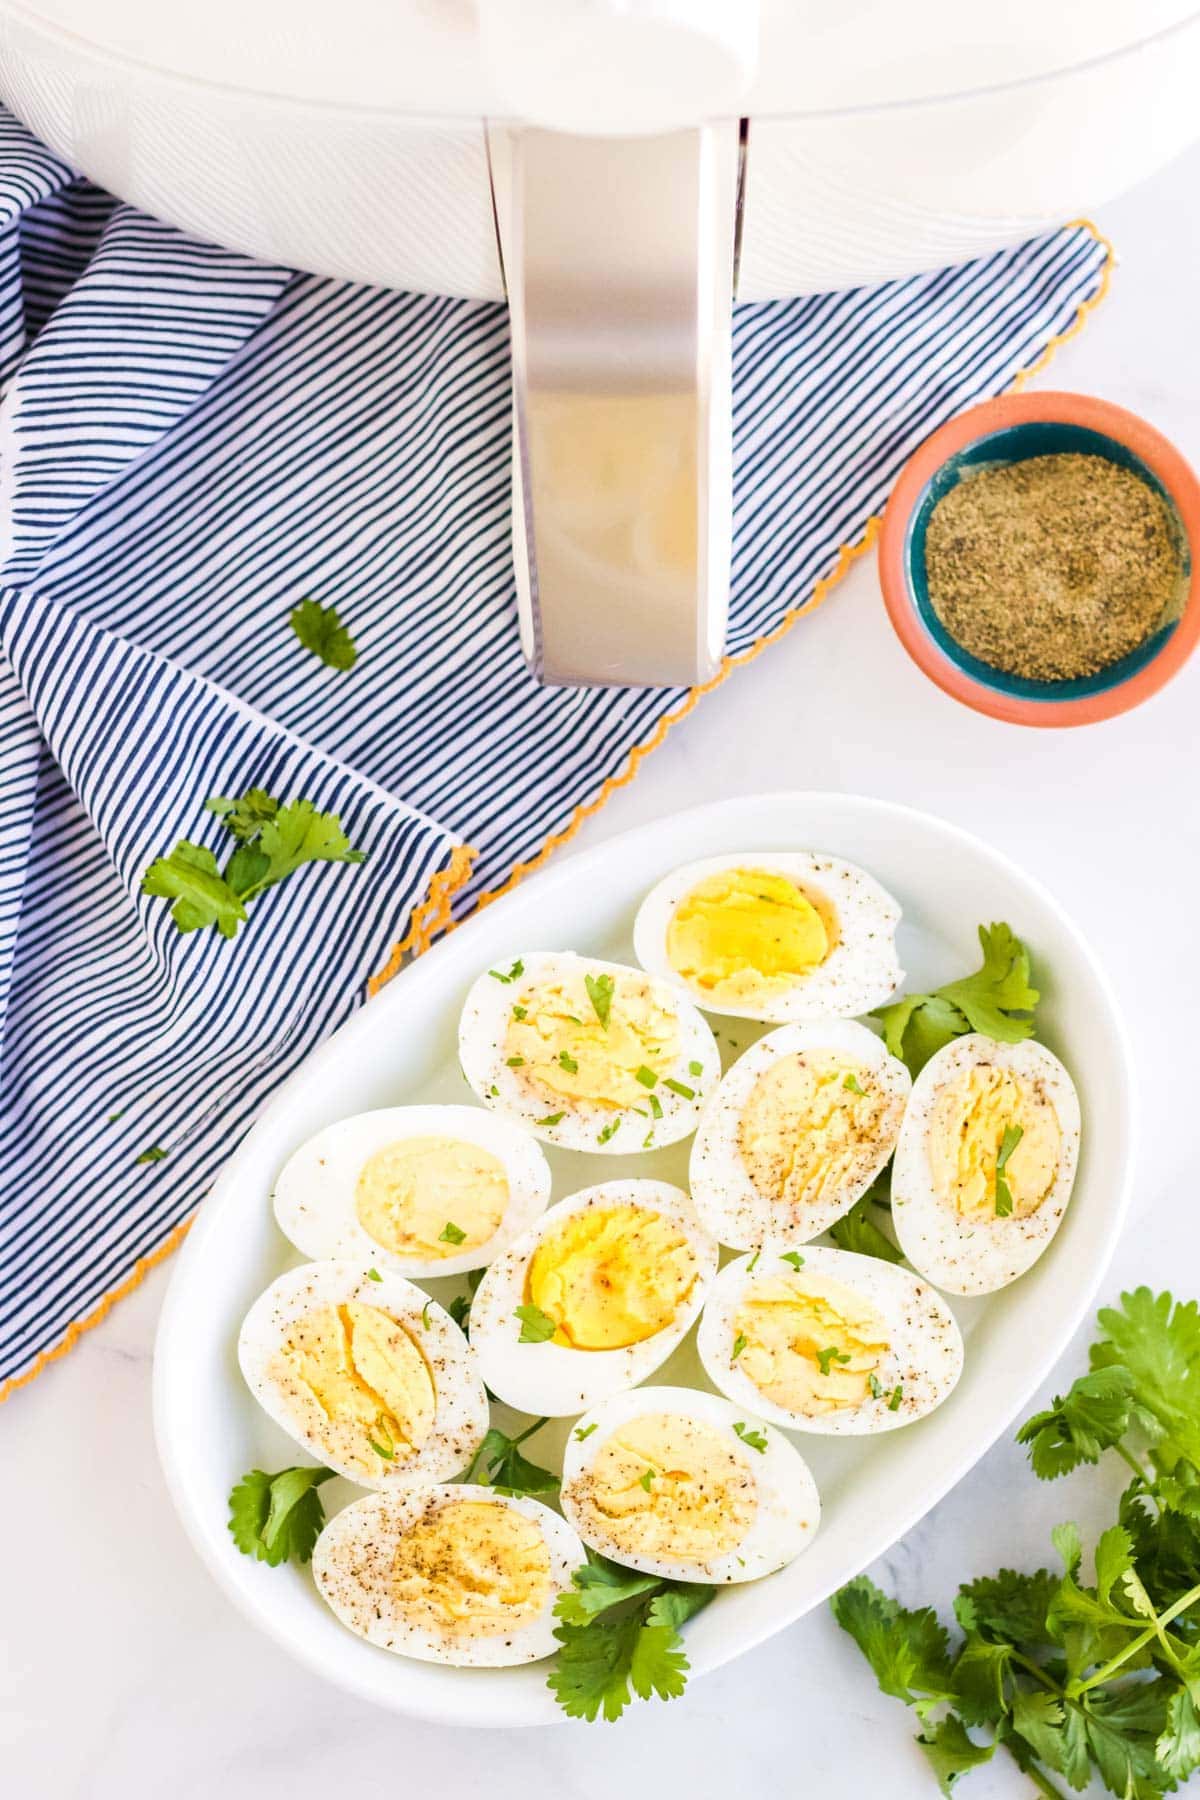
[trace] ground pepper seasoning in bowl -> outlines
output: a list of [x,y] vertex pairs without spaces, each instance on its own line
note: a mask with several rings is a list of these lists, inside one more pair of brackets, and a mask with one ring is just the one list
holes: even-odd
[[1193,599],[1193,560],[1200,543],[1200,483],[1178,451],[1136,415],[1091,397],[1051,392],[1007,397],[973,409],[932,435],[907,464],[888,504],[880,545],[880,577],[890,618],[908,652],[940,687],[976,709],[1012,722],[1046,725],[1084,724],[1124,711],[1157,690],[1181,666],[1200,635],[1200,600]]

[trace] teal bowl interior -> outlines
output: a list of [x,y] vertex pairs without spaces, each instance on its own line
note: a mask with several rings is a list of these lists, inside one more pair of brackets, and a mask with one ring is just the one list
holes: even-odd
[[[1118,687],[1154,660],[1176,629],[1191,580],[1190,544],[1173,497],[1149,467],[1122,442],[1103,433],[1073,424],[1029,420],[986,434],[949,458],[926,485],[912,511],[905,536],[904,563],[909,593],[924,628],[945,657],[973,680],[995,691],[1032,701],[1059,701],[1086,697]],[[960,646],[944,629],[930,601],[926,575],[925,542],[930,516],[938,501],[970,471],[1061,453],[1100,455],[1134,473],[1164,498],[1172,524],[1181,561],[1182,578],[1173,614],[1134,651],[1092,675],[1054,682],[1034,680],[1007,673],[979,660]]]

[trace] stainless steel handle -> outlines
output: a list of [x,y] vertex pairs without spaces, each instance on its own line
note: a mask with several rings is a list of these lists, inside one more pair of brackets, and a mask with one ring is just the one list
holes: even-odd
[[739,166],[739,123],[728,121],[649,137],[593,137],[492,123],[487,130],[494,199],[512,325],[514,550],[524,650],[538,678],[549,684],[691,685],[709,678],[721,658],[728,601],[731,519],[730,349]]

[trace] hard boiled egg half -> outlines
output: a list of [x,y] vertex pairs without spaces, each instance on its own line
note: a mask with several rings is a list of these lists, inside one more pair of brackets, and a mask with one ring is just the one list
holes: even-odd
[[563,1468],[562,1506],[585,1544],[623,1565],[658,1576],[712,1584],[752,1580],[786,1565],[808,1544],[819,1523],[820,1505],[816,1486],[804,1460],[789,1442],[757,1416],[717,1396],[688,1388],[646,1387],[611,1397],[581,1418],[568,1439]]
[[673,981],[706,1011],[775,1023],[860,1015],[887,1000],[903,980],[894,942],[901,907],[874,878],[853,864],[820,854],[749,851],[697,861],[676,870],[651,890],[640,907],[633,932],[638,961],[654,975]]
[[551,1186],[550,1169],[538,1145],[517,1127],[475,1107],[430,1105],[382,1109],[339,1121],[307,1140],[291,1157],[277,1179],[274,1196],[275,1215],[283,1232],[306,1256],[377,1264],[416,1279],[455,1274],[484,1266],[527,1229],[547,1205]]
[[239,1364],[252,1393],[272,1418],[318,1460],[357,1483],[374,1488],[405,1488],[447,1479],[463,1471],[482,1442],[488,1423],[487,1399],[473,1353],[461,1331],[445,1310],[404,1278],[346,1262],[332,1261],[305,1264],[280,1276],[254,1304],[243,1323],[238,1344]]
[[867,1027],[851,1021],[830,1019],[820,1023],[784,1026],[761,1037],[726,1073],[705,1110],[692,1147],[689,1177],[693,1198],[703,1223],[721,1243],[748,1250],[769,1240],[799,1245],[824,1231],[856,1202],[882,1168],[896,1143],[912,1081],[906,1068]]
[[698,1352],[711,1381],[736,1404],[790,1429],[825,1434],[865,1434],[892,1430],[927,1415],[948,1396],[960,1376],[963,1360],[962,1337],[953,1315],[933,1290],[906,1270],[877,1258],[811,1245],[802,1253],[765,1251],[733,1261],[722,1270],[706,1303],[698,1334]]
[[1038,1043],[1001,1044],[979,1033],[956,1038],[928,1061],[916,1081],[900,1135],[892,1177],[892,1219],[904,1255],[932,1282],[955,1294],[992,1292],[1022,1275],[1044,1251],[1059,1226],[1071,1194],[1079,1155],[1080,1107],[1073,1081],[1059,1059]]
[[570,1524],[536,1499],[502,1496],[490,1488],[465,1484],[428,1487],[413,1493],[372,1495],[347,1506],[324,1526],[311,1562],[318,1590],[342,1623],[375,1646],[409,1657],[461,1666],[496,1667],[535,1661],[556,1652],[554,1603],[571,1585],[571,1572],[585,1562],[584,1548]]
[[470,989],[459,1024],[459,1054],[465,1076],[484,1104],[551,1143],[573,1150],[626,1154],[669,1144],[690,1134],[720,1073],[719,1054],[709,1026],[676,988],[637,969],[564,952],[528,952],[485,972]]
[[520,1411],[551,1416],[571,1415],[647,1378],[680,1342],[698,1313],[717,1266],[718,1246],[702,1227],[686,1192],[660,1181],[629,1179],[601,1184],[571,1196],[549,1209],[530,1232],[489,1267],[472,1303],[469,1331],[485,1382],[495,1395]]

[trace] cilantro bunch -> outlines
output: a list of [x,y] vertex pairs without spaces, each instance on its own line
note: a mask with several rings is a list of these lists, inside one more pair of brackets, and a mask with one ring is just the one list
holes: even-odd
[[247,916],[246,905],[267,888],[282,881],[308,862],[363,863],[366,853],[351,848],[336,815],[319,812],[310,801],[299,799],[284,805],[263,790],[255,787],[238,799],[214,796],[205,803],[236,842],[222,871],[212,850],[182,839],[169,854],[150,863],[140,887],[144,894],[172,900],[171,918],[183,933],[214,925],[223,937],[232,939]]
[[1120,1800],[1149,1800],[1172,1793],[1200,1767],[1200,1307],[1140,1288],[1098,1315],[1103,1336],[1090,1347],[1090,1371],[1018,1430],[1036,1476],[1051,1480],[1113,1452],[1132,1471],[1112,1524],[1095,1543],[1088,1582],[1078,1528],[1068,1522],[1052,1533],[1062,1570],[1004,1571],[962,1585],[953,1608],[960,1633],[954,1644],[932,1608],[904,1609],[863,1576],[848,1584],[832,1600],[834,1615],[867,1657],[882,1690],[912,1706],[923,1723],[919,1742],[945,1795],[961,1775],[1004,1750],[1045,1797],[1084,1788],[1094,1775]]

